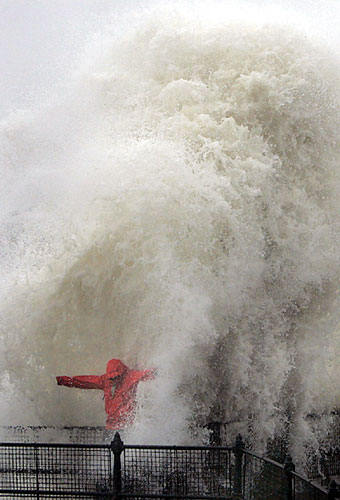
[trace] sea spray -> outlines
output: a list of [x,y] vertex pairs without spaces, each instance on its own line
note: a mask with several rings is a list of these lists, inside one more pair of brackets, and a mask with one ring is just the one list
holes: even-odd
[[201,442],[210,421],[226,422],[228,442],[240,431],[260,450],[271,437],[288,434],[298,457],[324,437],[332,426],[331,412],[339,403],[337,354],[339,350],[338,303],[339,263],[339,81],[337,69],[328,52],[289,28],[195,21],[177,15],[155,16],[120,39],[106,42],[104,55],[79,70],[62,97],[55,97],[30,114],[16,112],[1,124],[4,163],[2,188],[3,228],[2,371],[8,410],[2,414],[2,423],[58,425],[100,425],[105,422],[101,393],[57,388],[54,375],[101,374],[109,357],[122,358],[129,366],[158,368],[158,378],[140,388],[138,420],[128,434],[129,441],[182,443]]

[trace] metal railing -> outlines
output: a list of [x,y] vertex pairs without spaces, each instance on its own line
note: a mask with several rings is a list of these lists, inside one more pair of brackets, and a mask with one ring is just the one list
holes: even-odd
[[60,498],[112,498],[113,484],[113,463],[110,445],[88,445],[8,443],[0,444],[0,497],[10,500],[17,498],[35,499]]
[[233,490],[233,476],[235,460],[232,451],[232,447],[212,447],[126,446],[124,450],[122,465],[122,481],[121,498],[155,498],[189,498],[202,499],[209,498],[213,500],[232,498]]
[[303,476],[295,472],[295,467],[290,456],[288,455],[284,464],[280,464],[270,459],[258,455],[247,450],[243,450],[244,457],[243,468],[243,481],[242,498],[245,500],[320,500],[340,498],[340,491],[338,491],[336,483],[332,485],[329,491]]
[[318,480],[321,484],[326,486],[329,485],[333,477],[340,477],[340,449],[337,448],[333,450],[328,452],[323,452],[320,457],[316,457],[309,466],[308,476],[313,479]]
[[220,447],[205,446],[197,447],[124,445],[117,432],[111,445],[68,444],[50,444],[6,443],[0,444],[0,498],[11,500],[22,498],[31,500],[100,498],[141,500],[148,499],[226,500],[230,499],[255,500],[330,500],[340,497],[340,493],[334,483],[328,492],[295,472],[293,464],[289,456],[283,465],[245,449],[241,436],[238,436],[234,446]]

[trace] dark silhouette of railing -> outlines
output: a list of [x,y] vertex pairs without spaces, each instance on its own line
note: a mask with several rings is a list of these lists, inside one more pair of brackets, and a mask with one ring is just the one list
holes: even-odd
[[244,478],[244,484],[242,492],[244,500],[320,500],[334,498],[339,498],[333,494],[340,495],[340,491],[337,490],[337,484],[333,485],[329,491],[326,490],[312,481],[295,472],[295,467],[290,456],[288,455],[284,464],[280,464],[270,459],[258,455],[248,450],[244,450],[243,474]]
[[50,444],[6,443],[0,444],[0,497],[12,500],[21,498],[32,499],[83,499],[87,498],[145,500],[152,499],[231,500],[333,500],[340,497],[340,493],[334,483],[328,491],[298,474],[289,455],[283,465],[245,449],[241,436],[238,436],[234,446],[219,447],[207,446],[196,447],[124,445],[117,432],[111,445],[67,444]]
[[325,451],[321,452],[319,457],[313,457],[309,466],[308,476],[313,479],[317,481],[324,486],[328,486],[334,477],[340,477],[340,448],[336,448],[327,452]]

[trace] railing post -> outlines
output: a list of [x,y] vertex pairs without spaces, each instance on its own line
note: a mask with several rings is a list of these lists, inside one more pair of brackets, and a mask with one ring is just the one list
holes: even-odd
[[339,499],[340,497],[340,492],[338,489],[337,484],[333,479],[330,484],[330,488],[329,489],[327,498],[328,500],[332,500]]
[[111,450],[114,456],[113,484],[114,500],[118,500],[121,492],[122,487],[121,468],[121,454],[124,448],[124,444],[120,437],[119,433],[117,431],[111,444]]
[[286,499],[289,500],[293,500],[293,477],[291,473],[295,471],[295,466],[292,460],[292,457],[288,454],[285,459],[284,466],[284,468],[286,476]]
[[325,456],[322,456],[319,461],[320,467],[321,479],[321,483],[323,486],[329,484],[329,474],[328,465]]
[[35,459],[36,477],[36,499],[38,500],[40,499],[39,488],[39,468],[38,451],[37,444],[34,444],[34,455]]
[[233,451],[235,458],[235,464],[233,482],[234,482],[233,493],[233,499],[235,500],[242,499],[242,473],[243,451],[244,445],[241,434],[238,434],[236,438],[235,445]]

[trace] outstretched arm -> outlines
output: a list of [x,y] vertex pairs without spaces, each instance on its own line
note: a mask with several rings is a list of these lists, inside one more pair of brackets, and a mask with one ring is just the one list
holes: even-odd
[[76,376],[72,377],[62,376],[57,376],[56,379],[58,385],[63,385],[63,386],[79,388],[84,389],[104,389],[104,380],[105,376]]
[[145,374],[143,378],[143,380],[154,380],[156,378],[157,374],[157,368],[150,368],[152,369],[145,370]]
[[157,369],[152,368],[154,369],[150,369],[139,371],[133,371],[134,377],[135,378],[139,381],[143,381],[152,380],[156,378],[157,373]]

